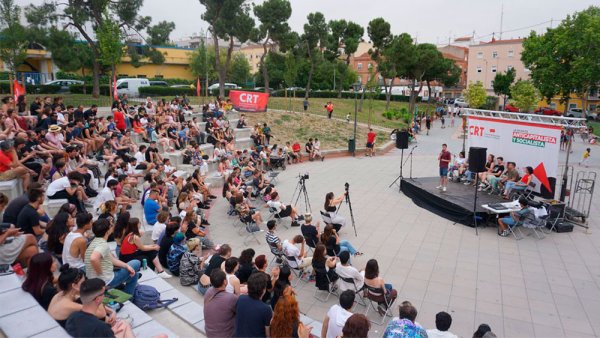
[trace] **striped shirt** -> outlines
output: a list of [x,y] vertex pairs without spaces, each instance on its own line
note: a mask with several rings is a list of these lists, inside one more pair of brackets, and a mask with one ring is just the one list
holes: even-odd
[[271,251],[273,254],[280,255],[282,254],[281,250],[277,249],[276,248],[281,245],[281,241],[280,238],[270,231],[269,230],[266,234],[266,240],[270,247],[271,247]]

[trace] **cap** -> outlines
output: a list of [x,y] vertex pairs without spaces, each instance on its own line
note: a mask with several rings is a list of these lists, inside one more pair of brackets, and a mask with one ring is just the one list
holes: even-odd
[[179,232],[177,233],[176,233],[173,240],[174,240],[174,243],[179,244],[185,239],[185,237],[183,233]]

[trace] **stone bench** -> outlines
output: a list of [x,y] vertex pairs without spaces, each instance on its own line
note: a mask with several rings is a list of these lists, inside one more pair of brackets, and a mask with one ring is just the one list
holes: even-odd
[[234,128],[235,138],[236,140],[241,139],[250,138],[252,129],[248,128],[236,128],[235,130]]
[[236,138],[235,143],[235,148],[241,150],[247,149],[249,150],[254,144],[254,140],[253,140],[249,137],[245,137],[247,138]]
[[0,192],[7,196],[9,200],[9,201],[23,194],[22,185],[22,183],[20,179],[12,179],[14,180],[4,181],[0,181]]
[[44,201],[43,205],[45,209],[47,214],[51,217],[54,217],[58,212],[63,204],[68,203],[68,199],[50,199],[46,198]]

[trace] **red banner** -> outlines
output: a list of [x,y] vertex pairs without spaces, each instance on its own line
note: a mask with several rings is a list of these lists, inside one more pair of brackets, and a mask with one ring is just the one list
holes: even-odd
[[201,93],[201,87],[200,80],[201,79],[197,78],[196,91],[196,95],[199,97]]
[[13,81],[14,85],[14,99],[16,103],[17,101],[19,96],[21,95],[25,95],[25,88],[19,84],[20,83],[16,80]]
[[233,106],[237,111],[246,112],[266,112],[269,98],[269,93],[253,92],[231,90],[229,93],[229,98],[231,101]]

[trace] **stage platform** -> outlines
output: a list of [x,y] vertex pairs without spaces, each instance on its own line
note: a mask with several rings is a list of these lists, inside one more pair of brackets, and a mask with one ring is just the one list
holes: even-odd
[[[401,191],[407,196],[412,199],[415,204],[436,214],[447,219],[467,225],[473,226],[473,208],[475,188],[471,186],[466,186],[462,183],[449,182],[447,191],[443,192],[436,188],[439,184],[439,177],[429,177],[425,178],[405,179],[401,182]],[[490,195],[486,192],[478,192],[477,199],[477,214],[487,215],[487,211],[480,207],[483,204],[505,202],[500,196],[494,195]]]

